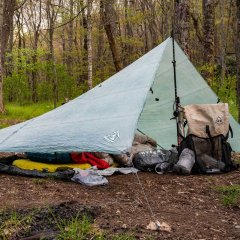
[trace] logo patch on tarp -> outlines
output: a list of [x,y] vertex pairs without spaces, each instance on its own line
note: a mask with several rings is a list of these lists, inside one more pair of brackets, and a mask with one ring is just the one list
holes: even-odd
[[223,124],[223,122],[222,118],[218,116],[215,122],[217,124]]
[[120,139],[120,133],[118,129],[116,132],[115,130],[112,134],[105,136],[104,135],[104,139],[108,142],[114,143],[119,137]]

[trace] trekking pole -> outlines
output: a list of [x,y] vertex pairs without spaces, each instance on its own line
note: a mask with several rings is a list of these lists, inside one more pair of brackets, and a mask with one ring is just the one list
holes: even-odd
[[172,60],[173,65],[174,79],[174,88],[175,98],[174,105],[175,105],[173,113],[173,119],[176,119],[177,137],[177,141],[178,147],[179,147],[181,140],[180,132],[179,127],[179,116],[180,98],[178,97],[177,90],[177,86],[176,71],[176,67],[175,50],[174,33],[174,23],[172,23],[172,31],[171,35],[172,39],[173,57],[173,62]]

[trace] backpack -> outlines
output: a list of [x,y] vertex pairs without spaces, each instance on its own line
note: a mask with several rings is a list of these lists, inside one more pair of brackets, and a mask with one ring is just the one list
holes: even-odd
[[188,127],[186,137],[182,136],[182,140],[179,147],[179,156],[183,150],[183,149],[188,148],[194,152],[195,156],[195,164],[191,172],[211,173],[212,172],[228,172],[237,168],[232,161],[231,156],[232,149],[228,141],[229,133],[230,131],[233,138],[233,134],[229,122],[229,118],[228,103],[220,103],[218,104],[211,104],[191,105],[185,106],[183,111],[183,115]]

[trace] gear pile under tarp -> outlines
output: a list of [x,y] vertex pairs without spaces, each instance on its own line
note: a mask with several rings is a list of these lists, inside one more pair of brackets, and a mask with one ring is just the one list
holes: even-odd
[[[126,167],[132,165],[132,160],[135,154],[140,151],[156,149],[156,142],[152,139],[144,135],[136,134],[135,136],[133,145],[130,153],[128,154],[113,155],[106,153],[89,153],[85,152],[81,153],[38,153],[13,153],[9,155],[5,155],[4,163],[8,163],[8,165],[0,164],[0,168],[0,172],[15,175],[20,175],[24,176],[46,178],[48,177],[65,180],[69,180],[89,186],[104,185],[108,183],[107,179],[101,175],[105,175],[109,176],[116,172],[125,174],[136,173],[138,170],[132,167]],[[17,159],[20,157],[24,157],[27,159]],[[0,159],[0,163],[4,160]],[[117,167],[111,167],[109,166],[119,166]],[[124,165],[124,169],[120,167]],[[104,169],[107,171],[102,171]]]

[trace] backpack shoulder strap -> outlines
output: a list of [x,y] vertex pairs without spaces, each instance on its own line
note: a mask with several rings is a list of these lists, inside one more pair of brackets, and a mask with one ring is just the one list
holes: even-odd
[[233,138],[233,131],[231,125],[229,123],[229,131],[231,134],[231,138]]
[[212,144],[211,148],[212,156],[214,156],[214,154],[215,148],[213,139],[211,134],[210,131],[209,125],[206,125],[206,133],[207,133],[209,138],[211,142],[211,146]]

